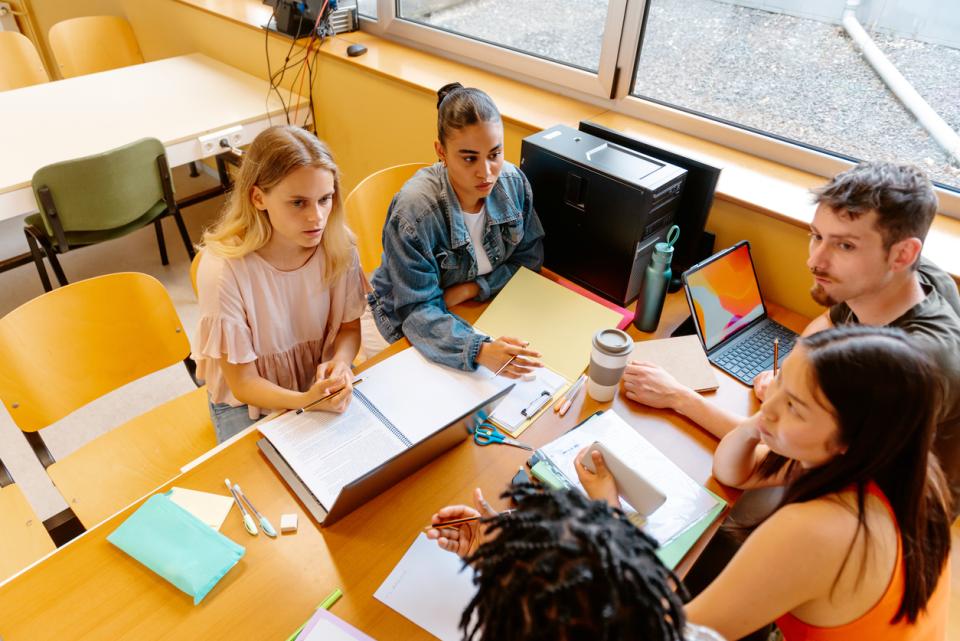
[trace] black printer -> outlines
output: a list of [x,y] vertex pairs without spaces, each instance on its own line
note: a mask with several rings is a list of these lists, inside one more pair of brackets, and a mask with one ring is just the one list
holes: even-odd
[[544,228],[545,267],[611,301],[624,306],[636,299],[655,244],[665,239],[667,230],[674,222],[687,171],[677,166],[563,125],[558,125],[525,138],[522,143],[520,167],[530,181],[535,208]]

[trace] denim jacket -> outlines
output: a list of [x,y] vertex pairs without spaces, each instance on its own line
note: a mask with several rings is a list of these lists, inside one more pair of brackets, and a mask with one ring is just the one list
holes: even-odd
[[393,342],[404,336],[426,357],[438,363],[465,370],[476,370],[476,361],[484,336],[474,331],[471,325],[448,310],[443,299],[444,289],[457,284],[475,281],[481,290],[475,300],[484,301],[501,290],[521,265],[538,272],[543,262],[542,227],[534,210],[530,185],[518,167],[505,162],[498,180],[485,202],[486,224],[483,245],[493,269],[484,276],[477,276],[478,266],[461,208],[444,166],[438,163],[417,172],[391,201],[382,236],[384,251],[380,267],[373,274],[368,302],[379,331],[387,341]]

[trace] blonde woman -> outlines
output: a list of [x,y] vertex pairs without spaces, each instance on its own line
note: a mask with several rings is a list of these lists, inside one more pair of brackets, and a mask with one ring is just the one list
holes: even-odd
[[311,409],[344,412],[352,393],[351,364],[360,346],[360,317],[364,309],[367,284],[359,265],[354,239],[346,225],[340,197],[339,172],[327,147],[312,134],[294,126],[273,126],[258,135],[246,153],[234,189],[219,220],[203,235],[204,254],[197,274],[201,317],[192,355],[208,388],[211,413],[219,442],[234,435],[272,410],[301,408],[334,391],[340,392]]

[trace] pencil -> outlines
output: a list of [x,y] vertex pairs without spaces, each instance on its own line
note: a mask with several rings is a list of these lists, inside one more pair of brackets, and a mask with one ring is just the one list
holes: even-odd
[[775,377],[777,375],[778,365],[779,338],[774,338],[773,343],[773,373]]
[[519,356],[515,354],[494,373],[494,377],[499,376],[502,371],[503,371]]
[[[432,529],[439,529],[478,521],[486,517],[480,515],[476,516],[466,517],[430,525],[422,529],[425,531],[428,531]],[[500,511],[499,514],[505,514],[515,511],[512,509]]]
[[[306,410],[320,403],[329,399],[338,394],[346,388],[341,386],[341,388],[326,395],[306,405],[302,408],[296,409],[296,414],[301,414]],[[353,381],[353,387],[358,385],[364,380],[362,377]]]

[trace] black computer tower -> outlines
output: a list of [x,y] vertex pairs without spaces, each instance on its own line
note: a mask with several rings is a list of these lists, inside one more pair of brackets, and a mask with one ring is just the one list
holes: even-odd
[[535,207],[545,231],[545,267],[619,305],[626,305],[636,299],[655,244],[663,240],[675,217],[687,170],[566,126],[558,125],[525,138],[522,143],[520,167],[531,183]]

